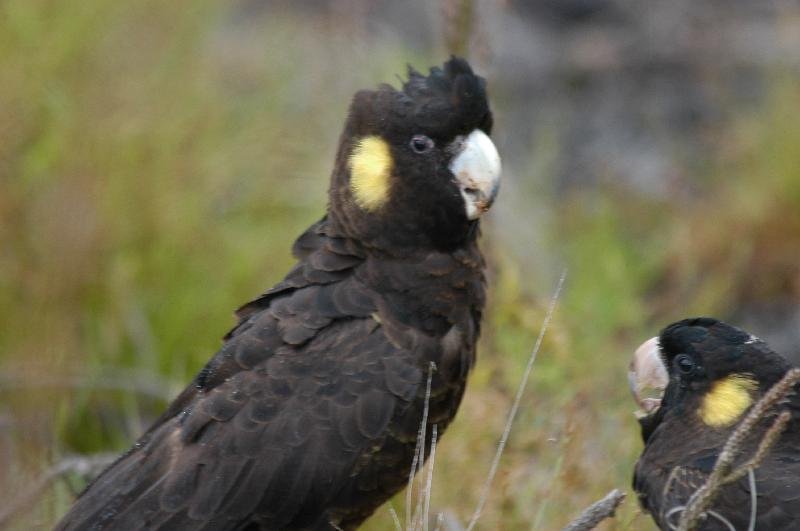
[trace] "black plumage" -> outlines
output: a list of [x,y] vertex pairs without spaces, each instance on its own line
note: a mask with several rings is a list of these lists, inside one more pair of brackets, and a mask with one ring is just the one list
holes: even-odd
[[[467,62],[454,58],[425,77],[412,70],[401,91],[387,85],[355,94],[342,136],[331,181],[327,214],[298,238],[292,250],[298,262],[279,284],[238,310],[238,322],[219,351],[132,448],[99,476],[82,494],[56,528],[60,530],[107,529],[219,530],[243,529],[353,529],[407,482],[422,416],[428,371],[433,367],[428,422],[442,433],[457,411],[473,361],[484,301],[484,262],[477,246],[478,220],[468,218],[458,179],[448,170],[465,136],[477,129],[488,135],[492,122],[483,79],[474,75]],[[353,148],[365,137],[378,137],[390,154],[386,200],[377,209],[359,206],[351,181]],[[432,140],[421,154],[408,146],[416,134]]]
[[[784,358],[770,349],[766,343],[744,331],[711,318],[695,318],[674,323],[663,330],[658,339],[658,348],[669,378],[660,406],[640,421],[645,448],[636,466],[633,485],[645,510],[649,512],[662,530],[676,529],[682,510],[693,493],[706,482],[727,439],[754,402],[783,377],[791,367]],[[800,401],[795,390],[763,420],[741,447],[736,464],[741,464],[752,457],[759,442],[779,411],[790,411],[790,423],[754,473],[756,494],[753,498],[748,476],[722,487],[697,529],[705,530],[748,530],[752,517],[756,529],[776,531],[800,529]],[[721,408],[715,416],[714,407]]]

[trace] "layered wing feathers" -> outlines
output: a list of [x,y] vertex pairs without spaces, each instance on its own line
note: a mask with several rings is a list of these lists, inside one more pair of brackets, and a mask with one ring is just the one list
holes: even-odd
[[[378,491],[356,515],[367,514],[400,484],[380,485],[380,470],[404,466],[421,416],[424,370],[431,359],[464,375],[473,361],[475,332],[471,307],[482,304],[481,264],[475,265],[472,277],[458,278],[464,261],[436,258],[421,259],[413,271],[366,270],[363,257],[347,241],[327,234],[324,220],[305,232],[294,248],[301,261],[280,284],[238,311],[239,323],[226,337],[226,343],[181,395],[126,455],[109,468],[84,493],[56,529],[236,529],[251,523],[266,529],[315,527],[328,518],[326,508],[372,490]],[[446,425],[456,408],[462,389],[432,395],[431,415]],[[451,274],[464,294],[452,296],[438,295],[419,278],[435,279]],[[421,285],[432,306],[405,307],[392,293],[408,293],[414,284]],[[460,332],[453,345],[430,333],[449,327]],[[460,309],[458,297],[467,297],[477,281],[478,302]],[[394,283],[378,296],[368,285],[392,277]],[[447,389],[446,375],[437,373],[434,387]],[[373,452],[382,446],[386,450],[378,456]]]

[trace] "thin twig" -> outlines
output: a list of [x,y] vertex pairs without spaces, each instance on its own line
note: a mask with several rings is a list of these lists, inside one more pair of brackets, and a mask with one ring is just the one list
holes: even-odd
[[751,434],[753,430],[775,404],[784,399],[800,379],[800,369],[795,368],[788,371],[780,381],[770,388],[760,400],[755,404],[729,437],[722,449],[715,465],[704,485],[697,490],[688,501],[679,521],[678,531],[691,531],[696,528],[701,517],[724,485],[735,479],[741,478],[750,469],[755,469],[776,440],[788,421],[787,412],[781,414],[763,436],[753,457],[736,470],[730,472],[735,459],[739,456],[742,444]]
[[564,269],[560,277],[543,322],[540,332],[530,356],[521,381],[519,385],[502,433],[486,479],[482,487],[478,504],[467,526],[466,531],[472,531],[481,515],[488,498],[493,480],[496,474],[500,459],[504,450],[528,380],[538,353],[541,347],[544,335],[550,323],[568,271]]
[[610,492],[602,499],[594,503],[588,507],[575,519],[562,529],[565,531],[588,531],[593,529],[601,522],[607,518],[613,517],[616,510],[625,498],[626,494],[618,489],[615,489]]
[[71,473],[77,473],[83,476],[94,477],[117,458],[117,454],[98,454],[90,456],[78,456],[66,458],[52,466],[33,481],[30,487],[19,495],[0,512],[0,529],[9,525],[12,520],[31,507],[38,501],[51,484],[64,475]]

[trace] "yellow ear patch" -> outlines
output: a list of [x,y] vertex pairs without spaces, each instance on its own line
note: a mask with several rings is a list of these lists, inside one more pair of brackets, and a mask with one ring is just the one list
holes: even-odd
[[387,200],[389,195],[390,177],[393,165],[393,160],[388,143],[378,136],[367,136],[357,141],[349,158],[350,178],[350,184],[356,203],[362,208],[368,211],[372,211],[383,205]]
[[703,398],[701,406],[698,411],[700,417],[705,424],[714,427],[725,427],[738,420],[741,416],[753,402],[752,393],[758,389],[758,383],[752,376],[744,374],[733,374],[719,381],[715,382]]

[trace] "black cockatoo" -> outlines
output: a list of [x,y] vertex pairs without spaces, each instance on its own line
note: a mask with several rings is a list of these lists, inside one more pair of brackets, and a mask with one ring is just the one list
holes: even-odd
[[56,528],[60,530],[116,529],[125,530],[353,529],[407,483],[422,418],[429,375],[430,384],[426,455],[433,424],[441,434],[457,411],[473,363],[485,296],[484,260],[478,248],[479,217],[490,208],[498,190],[501,160],[489,136],[493,125],[484,82],[463,59],[453,58],[425,75],[411,69],[400,90],[387,85],[355,94],[344,126],[332,174],[326,215],[297,238],[293,250],[298,262],[280,283],[237,311],[238,323],[227,335],[223,345],[191,383],[127,453],[105,470],[80,496]]

